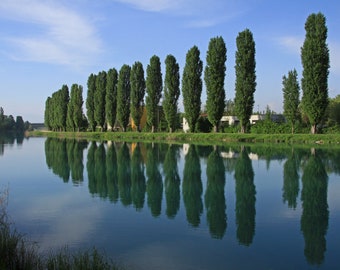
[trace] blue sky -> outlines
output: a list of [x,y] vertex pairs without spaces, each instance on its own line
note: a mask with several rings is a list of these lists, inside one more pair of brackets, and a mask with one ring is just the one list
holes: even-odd
[[[328,44],[330,51],[329,97],[334,97],[340,93],[340,2],[335,0],[289,0],[283,1],[261,0],[75,0],[0,0],[0,104],[4,109],[6,114],[19,115],[31,122],[42,122],[46,98],[66,84],[70,86],[74,83],[81,84],[84,88],[84,101],[87,93],[86,82],[90,74],[115,67],[118,71],[124,63],[131,65],[136,61],[142,62],[145,70],[151,56],[156,55],[161,59],[163,76],[165,72],[164,59],[169,54],[175,55],[182,74],[187,51],[194,45],[198,46],[204,64],[210,39],[217,36],[223,37],[227,47],[227,67],[225,85],[227,99],[234,99],[236,38],[239,33],[247,28],[252,31],[256,46],[256,58],[257,88],[255,94],[255,109],[265,110],[267,105],[276,112],[282,112],[282,78],[289,70],[296,69],[300,80],[302,73],[300,51],[305,35],[304,25],[307,18],[311,13],[321,12],[326,16],[328,31]],[[202,104],[206,101],[205,87],[202,94]],[[179,106],[183,109],[181,97]]]

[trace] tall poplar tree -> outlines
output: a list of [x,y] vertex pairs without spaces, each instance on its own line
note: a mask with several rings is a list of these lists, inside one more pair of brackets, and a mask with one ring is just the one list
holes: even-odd
[[248,125],[249,125],[249,120],[253,110],[254,100],[254,93],[256,89],[256,74],[255,69],[256,65],[255,56],[255,44],[252,33],[248,28],[238,34],[236,41],[237,49],[235,56],[235,62],[236,60],[235,69],[236,74],[235,93],[235,111],[238,118],[240,122],[241,128],[241,133],[245,133]]
[[87,113],[87,117],[89,124],[90,127],[92,131],[95,131],[96,125],[96,123],[94,115],[94,96],[96,89],[96,75],[92,74],[90,74],[90,75],[87,82],[87,88],[88,88],[87,92],[86,105]]
[[227,51],[225,43],[222,37],[216,37],[211,39],[209,45],[206,58],[206,65],[204,77],[206,86],[207,94],[207,107],[208,119],[214,127],[214,131],[217,132],[221,118],[222,118],[225,106],[225,94],[224,83],[226,68]]
[[70,95],[70,99],[68,104],[67,113],[67,129],[73,131],[75,130],[75,126],[73,118],[74,112],[75,102],[75,98],[76,92],[78,88],[78,86],[77,84],[73,84],[71,87]]
[[137,128],[137,131],[140,131],[140,123],[143,113],[144,98],[146,85],[145,83],[144,72],[143,66],[141,62],[135,62],[131,69],[130,79],[131,87],[131,106],[130,110],[131,112],[131,116]]
[[[47,129],[50,130],[52,129],[52,118],[51,120],[52,114],[52,98],[50,97],[48,97],[45,102],[44,120],[44,124]],[[0,127],[1,127],[3,120],[3,109],[4,108],[0,107]]]
[[96,77],[96,81],[95,86],[96,84],[96,90],[94,94],[94,117],[96,122],[100,127],[102,132],[105,128],[105,106],[106,86],[106,72],[104,71],[100,71]]
[[80,128],[82,127],[83,121],[83,88],[81,85],[77,85],[76,89],[75,90],[73,106],[74,106],[73,115],[73,121],[75,129],[79,132]]
[[301,56],[303,68],[302,80],[301,84],[303,93],[302,100],[302,106],[309,119],[311,126],[311,133],[317,133],[317,126],[322,120],[328,105],[328,85],[329,63],[329,50],[326,42],[327,34],[326,17],[321,13],[316,14],[311,14],[307,19],[305,26],[306,34],[304,43],[301,49]]
[[193,46],[186,54],[186,62],[183,73],[182,82],[182,89],[185,117],[189,125],[190,132],[194,132],[197,121],[199,117],[201,106],[202,81],[201,76],[202,76],[203,64],[200,58],[200,52],[197,46]]
[[57,98],[57,102],[56,100],[57,106],[56,113],[58,126],[61,131],[65,131],[66,130],[66,126],[67,112],[69,100],[69,89],[67,85],[63,85],[61,89],[58,91]]
[[284,111],[283,113],[286,119],[291,125],[292,129],[292,133],[294,133],[294,126],[298,118],[299,112],[299,95],[300,89],[297,77],[298,76],[296,70],[294,69],[293,71],[289,71],[288,76],[287,78],[284,74],[283,79],[283,100],[284,104],[283,105]]
[[155,133],[155,126],[157,125],[158,115],[158,106],[161,98],[162,92],[162,80],[161,65],[160,60],[158,56],[155,55],[151,57],[149,65],[147,66],[146,89],[147,94],[146,99],[147,122],[151,127],[151,131]]
[[106,96],[105,99],[105,104],[106,120],[108,125],[111,126],[113,132],[113,128],[116,120],[117,110],[117,93],[118,73],[117,71],[114,67],[107,72]]
[[168,124],[170,134],[176,128],[177,120],[178,100],[180,93],[180,87],[179,89],[180,81],[179,66],[176,59],[173,55],[168,55],[165,60],[166,68],[165,78],[164,83],[164,94],[163,107],[165,115],[166,120]]
[[125,64],[121,68],[119,72],[118,82],[117,89],[117,117],[119,122],[122,127],[124,132],[125,132],[127,127],[129,123],[130,111],[130,90],[131,92],[130,77],[131,70],[130,66]]

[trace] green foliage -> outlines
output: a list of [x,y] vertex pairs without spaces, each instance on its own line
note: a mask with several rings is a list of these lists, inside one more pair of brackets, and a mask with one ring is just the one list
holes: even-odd
[[227,51],[225,43],[222,37],[211,38],[209,45],[206,58],[207,65],[206,65],[204,77],[206,86],[207,96],[207,108],[208,118],[211,123],[214,127],[214,131],[217,132],[218,130],[220,120],[223,115],[225,104],[225,96],[224,81],[225,77],[227,54],[226,56]]
[[80,130],[80,129],[83,125],[83,109],[82,111],[83,100],[82,93],[83,89],[81,85],[73,84],[71,87],[71,91],[70,100],[68,104],[67,119],[67,126],[69,130],[75,131],[75,129]]
[[131,96],[130,91],[131,91],[130,76],[131,68],[127,65],[123,65],[119,71],[119,75],[117,87],[117,117],[119,122],[123,129],[125,132],[129,123],[130,111],[130,100]]
[[182,82],[182,89],[184,109],[185,113],[185,117],[189,124],[190,132],[195,132],[196,123],[199,117],[201,106],[202,80],[201,78],[203,66],[202,60],[200,58],[200,52],[197,46],[194,46],[187,52],[186,57],[186,62],[183,73]]
[[327,109],[327,113],[328,117],[327,125],[331,126],[336,125],[340,126],[340,95],[338,95],[334,98],[332,98],[329,100],[329,104]]
[[256,89],[256,78],[255,69],[256,65],[255,56],[255,44],[251,30],[246,29],[238,35],[236,40],[237,50],[235,56],[235,71],[236,75],[235,92],[235,111],[237,116],[240,121],[241,131],[242,133],[246,132],[246,126],[249,122],[249,120],[253,110],[254,100],[254,93]]
[[294,126],[299,117],[299,90],[300,90],[297,77],[297,73],[295,69],[293,71],[289,71],[288,76],[289,77],[283,76],[283,96],[284,102],[283,106],[284,110],[284,115],[287,121],[291,124],[292,128],[292,133],[294,133]]
[[141,118],[143,114],[143,109],[145,90],[146,86],[144,76],[144,71],[143,66],[141,62],[135,62],[133,66],[132,67],[130,76],[131,90],[131,107],[130,112],[131,110],[131,116],[134,122],[137,127],[137,131],[140,131],[140,124]]
[[112,130],[113,128],[116,120],[117,108],[117,89],[118,77],[118,73],[116,69],[112,68],[107,73],[106,95],[105,100],[105,106],[106,118],[107,124],[111,126]]
[[95,108],[94,103],[94,97],[96,90],[96,78],[97,76],[93,74],[90,74],[90,75],[87,82],[87,89],[88,87],[87,95],[86,104],[88,123],[89,121],[90,129],[93,131],[95,131],[97,123],[96,122],[94,115]]
[[166,68],[165,78],[164,85],[164,96],[163,105],[165,116],[168,126],[170,133],[175,130],[178,119],[177,115],[178,105],[178,100],[180,93],[180,87],[179,89],[180,81],[179,66],[176,59],[173,55],[168,55],[165,60]]
[[105,115],[106,117],[105,111],[105,107],[106,87],[107,75],[105,71],[100,71],[96,77],[96,80],[95,85],[96,89],[94,95],[94,118],[97,124],[101,128],[102,132],[105,128]]
[[52,97],[48,97],[45,103],[44,121],[46,126],[51,129],[55,131],[59,130],[60,131],[65,131],[67,126],[66,124],[67,120],[67,115],[69,99],[69,90],[67,85],[63,85],[61,89],[53,93]]
[[317,126],[322,120],[328,105],[328,85],[329,63],[329,52],[327,42],[326,44],[327,34],[326,19],[322,13],[317,14],[311,14],[307,19],[305,26],[306,34],[304,43],[301,52],[301,58],[303,67],[302,88],[303,92],[302,101],[303,110],[307,114],[311,127],[311,133],[317,133]]
[[161,65],[160,60],[158,56],[155,55],[150,58],[150,63],[147,67],[146,90],[147,94],[146,99],[147,122],[151,127],[151,131],[154,132],[157,124],[157,120],[158,107],[162,93],[162,80]]

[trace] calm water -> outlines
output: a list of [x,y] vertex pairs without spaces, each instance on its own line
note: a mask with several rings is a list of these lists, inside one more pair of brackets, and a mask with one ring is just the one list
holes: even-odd
[[19,140],[0,139],[0,188],[9,188],[9,200],[8,211],[18,230],[29,235],[32,240],[37,241],[42,251],[67,245],[72,249],[86,249],[94,246],[133,269],[339,269],[340,256],[340,150],[330,149],[301,149],[284,146],[277,147],[253,146],[214,146],[120,143],[99,143],[39,138]]

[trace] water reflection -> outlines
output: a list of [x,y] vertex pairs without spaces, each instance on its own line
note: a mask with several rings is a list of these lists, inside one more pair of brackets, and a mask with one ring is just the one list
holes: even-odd
[[200,217],[203,211],[202,195],[203,189],[201,178],[201,170],[200,161],[196,149],[196,145],[191,145],[187,154],[185,157],[185,162],[183,176],[182,191],[184,204],[186,211],[186,216],[189,223],[194,227],[198,227],[200,223]]
[[305,166],[302,178],[303,187],[301,197],[303,210],[301,218],[301,230],[303,233],[305,241],[305,246],[304,253],[308,263],[320,265],[324,260],[324,254],[326,250],[326,239],[325,237],[327,232],[329,215],[327,199],[327,193],[328,177],[324,166],[316,151],[313,150]]
[[256,196],[256,191],[254,183],[254,173],[251,161],[249,157],[249,150],[243,146],[241,149],[240,155],[235,166],[235,172],[234,177],[236,182],[235,186],[236,200],[236,215],[237,233],[237,238],[240,244],[248,246],[252,243],[254,237],[255,231],[255,218],[256,212],[255,208]]
[[207,219],[209,226],[210,233],[212,237],[222,239],[226,231],[227,225],[226,206],[226,202],[224,193],[225,183],[225,171],[223,162],[222,158],[218,149],[213,150],[208,156],[206,173],[207,173],[207,186],[205,194],[205,205],[207,213]]
[[137,144],[133,144],[132,149],[133,155],[132,153],[131,164],[131,177],[132,185],[131,189],[132,199],[133,204],[136,210],[140,210],[143,209],[144,205],[146,188],[146,181],[144,171],[145,171],[145,167],[143,163],[143,159],[141,151],[140,145],[138,142]]
[[[328,178],[327,172],[339,173],[340,155],[328,150],[303,150],[286,147],[281,149],[253,147],[220,147],[189,145],[178,145],[135,143],[104,143],[48,138],[45,142],[46,165],[66,183],[71,179],[75,185],[81,185],[84,180],[84,150],[87,149],[86,167],[89,191],[92,195],[107,199],[114,203],[120,202],[125,206],[132,206],[140,212],[146,205],[153,217],[159,217],[163,211],[169,219],[175,219],[182,205],[188,224],[193,227],[201,227],[204,212],[211,238],[222,239],[227,232],[227,224],[226,181],[235,181],[235,209],[236,237],[240,245],[249,246],[253,243],[256,229],[256,187],[254,181],[255,175],[252,160],[261,159],[266,160],[267,169],[272,159],[282,161],[283,172],[282,187],[282,199],[291,211],[299,211],[297,206],[301,186],[302,213],[300,226],[305,240],[305,256],[308,263],[319,265],[323,263],[326,250],[326,238],[329,215],[327,198]],[[226,179],[227,174],[235,179]],[[166,198],[163,205],[163,194]]]
[[283,202],[287,202],[288,203],[288,207],[291,208],[296,209],[297,205],[297,199],[299,192],[299,173],[298,175],[299,161],[298,156],[292,149],[292,153],[288,155],[288,157],[285,163],[284,164],[283,171],[284,169],[283,178]]
[[168,218],[174,218],[177,214],[179,210],[180,204],[180,178],[178,172],[178,166],[177,166],[179,154],[179,146],[175,145],[169,145],[165,158],[163,168],[165,176],[165,185],[166,207],[166,214]]

